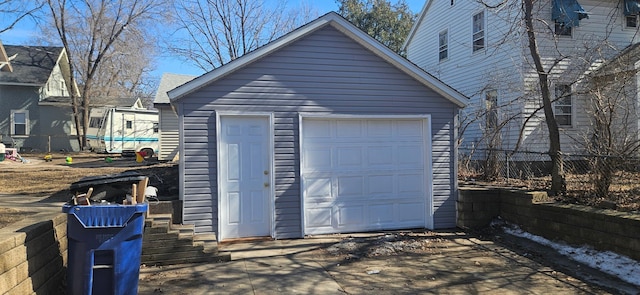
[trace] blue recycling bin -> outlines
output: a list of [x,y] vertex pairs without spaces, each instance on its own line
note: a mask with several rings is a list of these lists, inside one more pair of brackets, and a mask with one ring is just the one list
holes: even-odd
[[83,294],[87,295],[104,294],[114,295],[137,294],[144,225],[144,214],[149,207],[146,203],[135,205],[96,205],[86,206],[64,205],[63,212],[67,214],[68,264],[67,270],[68,294]]

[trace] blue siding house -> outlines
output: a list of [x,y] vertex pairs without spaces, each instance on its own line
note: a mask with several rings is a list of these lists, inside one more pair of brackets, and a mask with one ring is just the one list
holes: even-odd
[[77,151],[79,147],[72,115],[70,96],[70,88],[69,63],[65,50],[61,47],[33,46],[20,46],[4,45],[0,44],[0,141],[8,146],[28,151]]
[[450,228],[456,225],[456,123],[458,111],[466,104],[467,98],[370,37],[337,14],[332,12],[250,53],[168,92],[171,103],[177,110],[178,118],[181,185],[180,196],[183,201],[183,222],[194,225],[198,233],[216,233],[219,240],[248,237],[299,238],[307,235],[415,228]]

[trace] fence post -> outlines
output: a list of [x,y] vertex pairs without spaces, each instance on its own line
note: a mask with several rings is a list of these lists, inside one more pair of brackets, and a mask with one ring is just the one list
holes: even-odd
[[48,135],[47,146],[47,152],[50,153],[51,151],[51,137],[52,136]]
[[505,149],[505,155],[506,173],[506,183],[509,184],[510,173],[510,169],[509,167],[510,165],[509,160],[508,153]]

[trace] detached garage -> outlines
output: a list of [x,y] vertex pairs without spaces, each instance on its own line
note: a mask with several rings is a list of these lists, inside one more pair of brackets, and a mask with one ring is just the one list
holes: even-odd
[[180,193],[183,200],[183,223],[195,224],[197,233],[216,232],[219,240],[247,237],[297,238],[315,234],[355,232],[392,229],[455,227],[456,215],[455,205],[456,189],[455,127],[458,111],[468,101],[464,96],[385,47],[335,13],[330,13],[236,60],[168,92],[179,116],[181,188]]

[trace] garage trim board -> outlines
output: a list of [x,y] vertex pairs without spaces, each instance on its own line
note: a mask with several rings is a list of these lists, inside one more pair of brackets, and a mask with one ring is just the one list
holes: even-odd
[[433,228],[431,149],[431,136],[430,115],[391,116],[387,115],[339,115],[302,113],[299,117],[300,146],[301,204],[303,223],[303,235],[414,228]]

